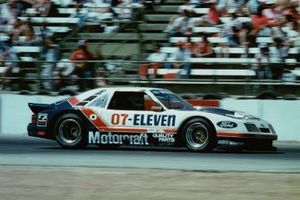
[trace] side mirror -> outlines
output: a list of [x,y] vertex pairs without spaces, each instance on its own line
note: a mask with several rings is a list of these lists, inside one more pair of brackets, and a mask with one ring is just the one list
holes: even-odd
[[163,111],[163,107],[161,106],[152,106],[151,109],[151,111],[158,112],[162,112]]

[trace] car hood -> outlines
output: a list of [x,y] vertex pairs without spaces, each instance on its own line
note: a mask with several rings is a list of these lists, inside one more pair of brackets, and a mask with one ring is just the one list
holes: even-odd
[[227,110],[227,109],[211,107],[204,107],[197,109],[202,112],[210,113],[224,116],[229,117],[236,119],[246,119],[261,120],[261,119],[245,112],[239,111]]

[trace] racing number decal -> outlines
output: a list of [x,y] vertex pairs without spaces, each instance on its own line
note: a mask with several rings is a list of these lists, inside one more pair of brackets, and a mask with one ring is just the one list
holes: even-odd
[[112,114],[111,119],[111,123],[114,125],[126,125],[127,117],[128,119],[128,114]]

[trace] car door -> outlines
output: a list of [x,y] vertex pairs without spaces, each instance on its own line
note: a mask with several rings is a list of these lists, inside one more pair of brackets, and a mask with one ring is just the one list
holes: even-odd
[[168,131],[170,132],[175,125],[176,116],[167,114],[162,110],[158,110],[159,106],[156,102],[152,100],[150,96],[143,91],[132,92],[130,91],[116,91],[112,97],[105,113],[104,119],[108,124],[110,133],[111,132],[142,133],[159,133]]

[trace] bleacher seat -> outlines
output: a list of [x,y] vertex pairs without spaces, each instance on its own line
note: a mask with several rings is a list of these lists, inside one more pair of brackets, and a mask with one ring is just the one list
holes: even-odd
[[13,46],[12,49],[15,53],[39,53],[41,51],[41,47],[37,46]]
[[[33,23],[43,23],[45,22],[49,24],[77,24],[79,22],[79,18],[63,17],[31,17],[32,24]],[[27,17],[18,17],[18,19],[25,21],[29,18]]]

